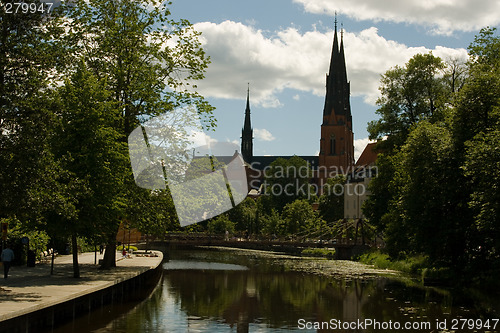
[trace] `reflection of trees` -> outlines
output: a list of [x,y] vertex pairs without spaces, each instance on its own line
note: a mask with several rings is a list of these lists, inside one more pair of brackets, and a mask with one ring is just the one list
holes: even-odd
[[333,318],[345,320],[358,318],[362,300],[367,284],[359,282],[349,282],[294,272],[273,272],[235,271],[231,272],[217,271],[202,272],[184,271],[172,271],[165,275],[175,292],[174,297],[188,315],[209,318],[223,318],[230,326],[236,326],[238,331],[244,332],[248,330],[248,324],[253,322],[260,318],[265,318],[271,327],[280,327],[284,325],[296,326],[299,318],[307,318],[314,320],[328,321]]
[[441,291],[441,292],[428,288],[416,286],[408,286],[403,283],[386,279],[380,279],[374,281],[372,290],[370,292],[369,302],[365,302],[362,308],[363,318],[371,318],[380,321],[398,321],[402,323],[406,322],[425,321],[434,321],[435,318],[444,318],[444,313],[451,313],[451,297],[450,293]]
[[170,271],[165,277],[169,282],[175,291],[172,295],[187,314],[197,316],[209,318],[214,317],[222,317],[225,310],[234,302],[240,298],[244,291],[244,273],[239,271],[207,271],[199,272],[191,270],[189,271]]

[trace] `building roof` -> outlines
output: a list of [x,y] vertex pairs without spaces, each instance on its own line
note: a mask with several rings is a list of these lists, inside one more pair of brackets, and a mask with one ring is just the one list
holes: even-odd
[[364,150],[357,161],[355,165],[358,166],[364,166],[371,165],[375,164],[378,154],[375,149],[376,145],[376,143],[369,143],[365,148]]
[[[279,158],[288,159],[292,158],[294,156],[253,156],[251,163],[252,168],[260,170],[262,170],[268,166],[277,159]],[[304,159],[309,164],[311,168],[314,168],[318,166],[318,156],[297,156],[300,158]]]

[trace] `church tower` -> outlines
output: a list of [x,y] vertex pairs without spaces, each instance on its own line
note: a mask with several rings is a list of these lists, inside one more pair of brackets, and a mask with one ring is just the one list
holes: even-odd
[[251,126],[250,112],[249,95],[249,88],[248,86],[247,95],[247,101],[246,105],[245,114],[244,126],[242,130],[241,153],[245,162],[250,164],[252,162],[253,154],[253,130]]
[[321,127],[320,152],[318,161],[320,169],[319,177],[325,179],[337,174],[345,174],[349,173],[351,168],[354,164],[354,152],[352,124],[352,118],[350,104],[350,84],[347,80],[347,76],[344,53],[343,36],[343,29],[341,33],[340,49],[337,36],[337,21],[335,17],[335,30],[329,72],[326,77],[326,94],[323,115],[323,121]]

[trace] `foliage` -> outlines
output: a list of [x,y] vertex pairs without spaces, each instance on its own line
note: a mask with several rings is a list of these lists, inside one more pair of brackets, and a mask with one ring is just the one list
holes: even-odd
[[[340,175],[333,178],[328,179],[325,186],[328,190],[320,196],[319,201],[319,205],[318,209],[321,217],[327,222],[333,222],[342,219],[344,216],[344,186],[346,179],[344,175]],[[343,189],[340,195],[338,188]]]
[[49,235],[54,240],[71,238],[76,249],[78,235],[95,244],[107,238],[108,244],[104,262],[105,267],[114,266],[115,234],[123,219],[131,220],[144,232],[160,234],[167,229],[178,228],[169,191],[148,192],[138,189],[134,183],[127,155],[127,136],[140,123],[154,116],[192,104],[203,118],[206,129],[214,127],[213,109],[196,91],[195,81],[202,79],[209,62],[201,46],[199,35],[187,20],[170,20],[170,2],[160,3],[153,0],[114,1],[96,0],[65,1],[52,15],[0,13],[0,34],[2,38],[0,49],[0,117],[0,218],[18,220],[23,230],[38,230]]
[[311,195],[316,193],[309,183],[312,173],[311,168],[305,160],[297,156],[294,156],[289,159],[279,158],[272,162],[265,171],[265,178],[264,182],[266,195],[269,196],[266,213],[270,213],[271,209],[277,209],[280,213],[286,205],[298,199],[313,199]]
[[29,241],[29,248],[35,252],[37,259],[41,259],[41,252],[48,250],[49,241],[49,237],[46,232],[37,230],[32,230],[28,228],[19,220],[10,218],[0,219],[0,222],[5,222],[9,224],[8,235],[7,242],[11,244],[13,249],[16,253],[16,263],[25,263],[27,247],[21,244],[21,239],[24,237],[28,237]]
[[382,269],[386,269],[395,270],[411,274],[416,274],[420,275],[422,271],[426,269],[428,265],[428,261],[427,257],[421,255],[413,256],[406,256],[399,260],[393,260],[388,254],[377,251],[369,252],[361,255],[358,260],[364,264],[373,265],[378,268]]
[[51,137],[55,119],[51,104],[51,96],[48,87],[54,79],[59,56],[58,49],[53,41],[62,30],[56,28],[59,21],[57,16],[45,17],[37,13],[6,13],[3,9],[0,13],[0,35],[2,36],[0,46],[0,166],[0,193],[0,216],[18,219],[23,223],[30,224],[32,228],[43,228],[45,212],[55,209],[61,214],[70,211],[61,197],[57,180],[63,173],[51,154],[49,143]]
[[427,253],[431,260],[450,260],[454,262],[464,255],[464,244],[465,230],[464,226],[456,225],[457,220],[462,218],[460,209],[456,205],[457,200],[452,200],[456,194],[457,190],[453,185],[459,175],[459,170],[455,162],[451,136],[450,132],[444,127],[423,122],[412,132],[400,153],[396,155],[396,173],[390,188],[394,198],[390,203],[388,214],[386,218],[387,228],[387,244],[390,255],[397,256],[401,248],[418,253]]
[[128,252],[128,250],[135,251],[133,252],[138,251],[138,248],[137,247],[132,245],[129,246],[127,244],[123,245],[117,246],[117,251],[123,251],[124,247]]
[[234,233],[235,227],[235,223],[229,220],[229,218],[226,214],[222,214],[212,219],[208,222],[208,230],[210,233],[219,234],[223,234],[227,231],[230,233]]
[[325,257],[329,259],[334,259],[335,257],[335,249],[315,248],[307,248],[303,250],[302,250],[301,254],[302,256],[321,257]]
[[491,267],[491,263],[497,261],[496,265],[500,265],[500,224],[500,174],[494,170],[499,170],[500,166],[500,130],[496,129],[486,133],[480,133],[474,137],[474,139],[466,143],[466,158],[464,168],[465,175],[467,176],[473,189],[470,195],[469,207],[471,208],[474,215],[474,230],[476,234],[473,243],[478,244],[475,251],[476,261],[481,261],[481,265],[486,265]]
[[61,106],[60,127],[57,134],[57,140],[54,144],[56,153],[62,162],[63,167],[71,174],[71,182],[76,185],[71,193],[78,213],[75,219],[81,223],[67,223],[66,226],[71,228],[70,233],[78,233],[82,235],[89,235],[94,234],[96,230],[106,234],[108,228],[119,220],[119,216],[123,214],[121,205],[123,189],[122,176],[125,172],[127,161],[126,149],[119,132],[112,126],[119,118],[119,113],[114,104],[109,102],[109,93],[103,86],[87,69],[83,62],[71,79],[67,81],[60,91]]
[[[62,9],[69,19],[67,23],[67,34],[62,36],[63,44],[73,64],[78,64],[82,59],[95,77],[105,84],[104,89],[109,92],[109,101],[115,104],[115,109],[120,111],[119,117],[114,124],[114,128],[121,137],[118,142],[125,142],[127,137],[139,124],[153,116],[168,112],[175,112],[175,108],[191,105],[195,105],[200,115],[204,117],[206,127],[211,129],[215,124],[211,112],[213,108],[199,95],[192,89],[197,87],[191,83],[202,78],[209,61],[205,56],[199,40],[199,35],[186,20],[176,21],[170,19],[169,2],[161,3],[151,0],[133,1],[78,0],[69,2]],[[130,193],[139,190],[135,187],[130,167],[114,176],[121,178],[121,207],[129,207],[135,204],[131,199]],[[114,266],[115,235],[121,221],[115,220],[106,226],[107,249],[103,263],[104,267]],[[173,216],[171,205],[163,217],[163,224]],[[134,222],[141,226],[153,225],[143,219],[136,218]],[[69,73],[77,71],[77,66],[67,67]]]
[[284,222],[285,233],[294,235],[300,233],[309,233],[318,230],[326,223],[319,217],[317,212],[313,210],[311,205],[306,199],[299,199],[286,205],[283,209],[282,218]]
[[238,231],[243,231],[247,230],[250,232],[256,232],[261,230],[256,224],[259,222],[256,222],[257,216],[257,205],[255,201],[251,198],[247,197],[242,202],[232,209],[227,212],[228,216],[231,221],[235,221],[236,224],[235,229]]
[[262,233],[264,234],[277,236],[278,235],[284,235],[286,231],[285,226],[285,224],[280,215],[276,209],[273,209],[269,215],[266,215],[262,216]]
[[388,136],[386,145],[390,147],[402,145],[406,139],[412,127],[422,120],[429,119],[435,121],[441,119],[447,96],[449,92],[443,79],[441,73],[445,69],[445,65],[441,59],[430,54],[418,54],[411,58],[404,67],[396,66],[388,71],[382,76],[380,90],[382,96],[376,101],[380,108],[376,111],[382,118],[369,123],[368,128],[370,139],[379,139],[386,135]]
[[[387,143],[378,146],[383,150],[377,161],[379,175],[370,185],[372,195],[364,207],[364,212],[378,229],[384,232],[389,256],[393,259],[422,255],[429,259],[430,275],[435,270],[440,272],[447,267],[462,273],[464,277],[476,275],[477,271],[494,271],[500,267],[499,236],[499,188],[500,180],[497,176],[500,158],[498,151],[499,142],[500,108],[500,37],[495,35],[495,29],[485,28],[479,34],[469,48],[470,56],[466,71],[462,66],[444,68],[442,79],[445,84],[443,89],[439,88],[440,77],[434,75],[435,109],[431,108],[430,99],[422,100],[427,107],[412,109],[396,98],[403,88],[411,88],[409,96],[419,96],[428,89],[427,80],[416,80],[405,75],[411,61],[404,67],[389,71],[382,79],[381,120],[370,125],[370,133],[374,138],[388,133]],[[409,110],[424,110],[413,118],[408,115]],[[429,69],[440,69],[437,62]],[[420,61],[424,58],[418,57],[414,59]]]

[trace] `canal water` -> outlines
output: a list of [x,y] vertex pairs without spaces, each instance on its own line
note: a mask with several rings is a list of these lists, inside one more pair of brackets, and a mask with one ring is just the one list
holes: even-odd
[[155,288],[140,302],[109,306],[52,331],[57,333],[62,332],[121,332],[125,333],[154,332],[386,332],[398,331],[411,332],[500,332],[499,314],[500,302],[494,295],[488,296],[463,291],[424,287],[417,281],[394,274],[382,274],[358,263],[328,260],[299,258],[256,251],[214,248],[170,252],[165,263],[163,277]]

